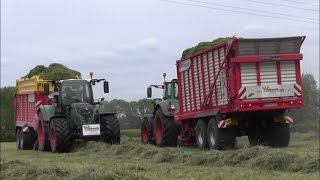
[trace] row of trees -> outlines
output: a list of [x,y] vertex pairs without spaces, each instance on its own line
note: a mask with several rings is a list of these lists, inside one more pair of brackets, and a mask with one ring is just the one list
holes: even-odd
[[[304,108],[300,109],[291,110],[291,115],[295,121],[294,123],[293,130],[302,132],[313,131],[319,132],[319,97],[320,91],[318,87],[317,88],[317,83],[313,75],[308,73],[302,75],[302,79],[303,85],[302,87],[304,96]],[[117,112],[120,123],[122,129],[127,129],[140,128],[141,119],[145,114],[152,113],[153,107],[152,100],[142,99],[138,101],[134,101],[128,102],[124,100],[119,99],[115,99],[108,102],[104,102],[105,107],[110,111],[114,111]],[[2,87],[1,90],[1,141],[5,141],[14,140],[13,106],[13,99],[15,88],[13,87]]]

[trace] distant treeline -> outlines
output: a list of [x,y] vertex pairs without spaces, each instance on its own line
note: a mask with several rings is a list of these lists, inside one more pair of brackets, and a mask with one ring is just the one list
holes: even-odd
[[[319,132],[319,99],[320,89],[317,87],[317,83],[313,75],[308,73],[302,75],[302,80],[303,84],[302,87],[304,98],[304,108],[291,110],[290,113],[294,120],[294,124],[292,130],[302,132],[312,131]],[[136,101],[132,101],[128,102],[124,100],[119,99],[115,99],[108,102],[104,102],[105,107],[110,111],[115,111],[120,121],[121,129],[133,129],[140,128],[141,119],[145,114],[152,113],[153,109],[153,104],[152,100],[147,99],[143,99]],[[14,133],[15,125],[14,127],[13,116],[14,111],[13,108],[13,100],[15,89],[15,87],[2,87],[1,90],[1,137],[0,141],[15,141]]]

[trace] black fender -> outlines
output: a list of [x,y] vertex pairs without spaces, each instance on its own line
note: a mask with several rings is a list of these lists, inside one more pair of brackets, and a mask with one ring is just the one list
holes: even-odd
[[168,103],[167,101],[163,101],[159,103],[155,106],[155,110],[154,115],[157,109],[161,109],[162,113],[166,116],[171,117],[173,117],[175,113],[175,111],[168,111],[167,107]]
[[98,113],[99,117],[103,116],[104,115],[116,115],[118,113],[114,112],[100,112],[102,113]]
[[52,119],[55,117],[62,117],[58,115],[59,116],[55,115],[50,118],[49,119],[48,113],[45,107],[43,106],[39,108],[38,113],[39,119],[40,121],[40,116],[41,116],[43,121],[49,123],[51,122],[51,118]]
[[154,118],[153,114],[146,114],[144,115],[142,120],[147,119],[151,127],[153,127],[153,124]]
[[102,116],[116,116],[117,113],[115,112],[101,112],[97,114],[95,114],[95,119],[97,123],[101,124],[101,120],[100,122]]

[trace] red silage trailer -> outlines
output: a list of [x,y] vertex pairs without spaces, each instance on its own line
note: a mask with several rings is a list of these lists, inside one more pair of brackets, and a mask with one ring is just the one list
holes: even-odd
[[50,103],[48,96],[44,92],[44,84],[50,83],[50,91],[53,92],[52,82],[47,80],[43,80],[38,77],[33,77],[29,79],[22,79],[16,81],[16,92],[14,98],[14,111],[15,109],[14,118],[16,130],[16,143],[18,149],[32,149],[37,140],[38,134],[38,129],[39,124],[37,116],[39,107],[42,105],[46,105]]
[[179,138],[183,144],[192,144],[196,143],[200,148],[204,148],[208,147],[218,149],[233,148],[235,145],[235,140],[236,136],[248,135],[250,144],[254,145],[259,143],[274,146],[287,146],[289,142],[290,136],[289,124],[293,121],[290,117],[286,115],[287,110],[293,108],[301,108],[303,105],[301,82],[300,61],[304,57],[300,53],[300,49],[305,37],[285,37],[281,38],[248,39],[235,38],[224,43],[177,61],[177,78],[179,90],[179,109],[174,118],[176,123],[181,126],[181,130]]

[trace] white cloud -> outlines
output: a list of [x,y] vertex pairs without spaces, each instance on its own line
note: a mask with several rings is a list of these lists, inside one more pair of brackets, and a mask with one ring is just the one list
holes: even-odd
[[246,25],[242,28],[242,31],[248,31],[255,30],[259,30],[269,28],[264,25],[260,24],[248,24]]
[[148,37],[150,38],[146,38],[137,43],[137,47],[153,48],[157,46],[158,45],[158,41],[157,39],[153,37]]
[[95,53],[94,57],[101,58],[114,58],[119,56],[119,54],[117,52],[113,51],[99,51]]
[[112,58],[118,58],[121,56],[125,56],[134,54],[138,51],[140,51],[144,49],[156,49],[158,46],[158,39],[154,37],[148,37],[133,43],[125,43],[118,45],[115,46],[115,48],[108,50],[103,51],[103,50],[98,51],[93,54],[95,54],[94,57],[99,58],[107,58],[105,59]]

